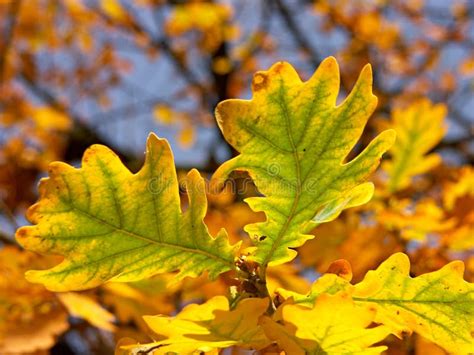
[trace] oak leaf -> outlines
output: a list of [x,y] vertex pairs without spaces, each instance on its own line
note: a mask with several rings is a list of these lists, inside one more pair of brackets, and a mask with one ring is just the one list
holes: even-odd
[[394,192],[402,189],[408,186],[414,176],[422,174],[436,166],[441,162],[441,158],[437,153],[426,154],[440,142],[446,131],[444,120],[447,110],[445,105],[441,104],[433,104],[427,99],[422,99],[403,109],[395,109],[392,115],[391,123],[383,126],[393,128],[397,133],[397,139],[394,145],[390,151],[392,158],[382,164],[382,169],[386,171],[389,177],[388,184],[388,188],[389,192]]
[[384,326],[367,329],[374,319],[375,315],[375,310],[355,306],[349,295],[341,294],[333,296],[326,294],[320,296],[312,309],[306,308],[298,305],[286,304],[282,305],[281,315],[282,319],[278,322],[266,316],[261,322],[267,336],[274,341],[288,354],[296,355],[311,354],[378,354],[385,350],[385,346],[372,347],[372,345],[384,339],[391,332]]
[[389,206],[378,213],[377,218],[379,224],[384,226],[389,230],[395,230],[399,231],[401,237],[407,240],[411,240],[426,241],[428,235],[445,231],[451,229],[455,223],[453,219],[449,219],[445,216],[444,212],[436,203],[433,199],[427,198],[417,201],[416,205],[411,199],[393,199],[389,202]]
[[54,345],[58,336],[69,328],[69,324],[67,320],[67,314],[54,294],[45,289],[42,285],[30,284],[24,277],[24,273],[30,266],[43,267],[51,264],[51,260],[11,246],[5,246],[0,251],[0,354],[40,353],[49,349]]
[[400,334],[404,331],[413,331],[441,346],[447,351],[461,353],[473,352],[474,336],[474,284],[463,281],[464,264],[460,261],[454,261],[434,272],[424,274],[414,278],[409,277],[410,265],[408,257],[402,253],[396,253],[383,263],[374,271],[369,271],[363,281],[355,286],[353,298],[356,303],[370,304],[378,310],[375,321],[390,327],[395,334]]
[[370,115],[376,107],[377,99],[372,93],[372,74],[370,65],[364,68],[353,90],[343,103],[336,107],[339,85],[339,72],[336,60],[331,57],[323,61],[315,73],[308,81],[303,83],[291,65],[282,61],[272,66],[269,71],[256,72],[253,81],[253,100],[227,100],[220,103],[216,110],[217,121],[225,139],[241,154],[219,167],[213,178],[214,187],[221,185],[233,170],[244,170],[248,172],[264,197],[254,197],[246,200],[253,210],[266,212],[267,222],[248,225],[245,229],[254,240],[256,247],[251,258],[262,264],[278,265],[291,260],[296,256],[296,251],[289,249],[300,246],[307,240],[314,237],[307,233],[318,224],[336,218],[343,209],[365,203],[370,199],[373,193],[373,185],[365,181],[378,165],[380,157],[393,144],[395,133],[389,130],[376,137],[361,154],[349,162],[343,163],[358,140]]
[[267,309],[268,305],[268,299],[253,298],[240,301],[234,310],[230,310],[228,299],[223,296],[216,296],[202,305],[192,304],[185,307],[176,317],[154,316],[144,316],[145,321],[153,332],[162,340],[148,344],[129,346],[135,351],[147,351],[154,349],[152,354],[167,354],[171,352],[182,354],[190,354],[197,351],[205,352],[237,345],[241,347],[259,349],[263,348],[270,344],[258,322],[260,318]]
[[474,204],[474,168],[466,166],[459,169],[457,179],[446,184],[443,189],[443,203],[447,217],[444,218],[450,218],[455,220],[455,226],[451,229],[442,233],[442,243],[447,246],[452,250],[459,251],[470,250],[474,249],[474,218],[474,210],[472,207]]
[[112,324],[115,320],[115,316],[102,307],[98,302],[87,296],[79,293],[69,292],[64,293],[58,293],[57,296],[62,303],[66,308],[71,316],[81,318],[87,320],[92,325],[101,329],[113,332],[117,328]]
[[56,291],[81,290],[97,286],[109,280],[124,282],[138,280],[160,273],[179,270],[176,281],[188,276],[198,276],[207,270],[211,279],[223,272],[233,268],[233,261],[238,245],[230,246],[225,231],[221,231],[215,239],[210,236],[203,221],[207,206],[203,180],[195,169],[187,175],[187,186],[190,203],[185,213],[181,212],[178,184],[171,151],[168,143],[152,134],[148,137],[145,164],[138,173],[132,174],[112,151],[102,145],[94,145],[84,153],[82,168],[77,169],[63,163],[51,163],[48,177],[40,182],[40,200],[28,210],[27,217],[35,226],[20,227],[16,235],[18,242],[26,248],[37,252],[59,254],[65,257],[63,262],[51,269],[30,271],[25,275],[29,281],[44,284],[48,289]]
[[335,294],[339,292],[345,292],[351,295],[356,305],[364,307],[368,305],[377,311],[374,322],[382,324],[390,328],[391,332],[400,336],[404,333],[416,332],[431,341],[439,345],[448,351],[459,353],[467,353],[472,351],[474,328],[474,285],[463,280],[464,263],[455,260],[434,272],[424,274],[414,278],[409,276],[410,264],[408,257],[402,253],[396,253],[380,265],[376,270],[368,272],[363,281],[353,286],[347,281],[335,275],[329,274],[323,276],[314,283],[310,292],[306,295],[302,295],[281,289],[277,291],[283,298],[292,298],[296,304],[311,307],[318,298],[325,294]]

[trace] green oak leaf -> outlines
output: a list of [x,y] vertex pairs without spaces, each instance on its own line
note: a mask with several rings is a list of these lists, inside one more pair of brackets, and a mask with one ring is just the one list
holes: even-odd
[[204,183],[197,170],[193,170],[188,174],[186,183],[189,197],[189,205],[185,213],[181,211],[178,182],[171,151],[168,142],[152,134],[148,137],[145,164],[138,173],[132,174],[114,153],[105,146],[94,145],[85,152],[80,170],[59,161],[49,165],[49,178],[42,179],[39,186],[40,200],[28,210],[27,217],[35,225],[20,228],[16,235],[18,242],[27,249],[43,253],[63,255],[64,259],[60,264],[50,269],[28,271],[26,276],[29,281],[43,284],[49,289],[55,291],[80,290],[97,286],[109,280],[126,282],[139,280],[155,274],[179,270],[176,280],[189,276],[197,276],[207,271],[212,279],[219,274],[233,268],[234,257],[239,245],[230,246],[225,231],[221,231],[215,239],[211,237],[203,220],[207,207]]
[[393,130],[384,131],[377,137],[355,158],[348,162],[344,161],[359,139],[366,123],[376,106],[378,100],[372,93],[372,73],[369,64],[364,68],[353,90],[342,104],[335,106],[339,88],[339,70],[336,60],[331,57],[323,61],[313,76],[304,83],[290,64],[283,62],[276,63],[268,71],[256,72],[253,81],[253,98],[249,100],[227,100],[220,103],[216,110],[217,121],[225,139],[241,154],[219,167],[213,177],[213,188],[222,186],[231,172],[235,170],[247,171],[264,197],[249,197],[246,201],[254,211],[263,211],[268,219],[264,222],[248,225],[244,227],[256,245],[249,258],[263,265],[277,265],[292,260],[296,255],[296,251],[292,250],[314,236],[306,234],[318,224],[335,219],[343,209],[367,202],[373,194],[373,186],[365,181],[378,165],[381,155],[394,143],[395,135]]

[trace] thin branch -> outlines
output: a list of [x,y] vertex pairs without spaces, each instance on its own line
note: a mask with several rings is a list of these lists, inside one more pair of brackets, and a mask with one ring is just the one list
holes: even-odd
[[[260,24],[258,28],[254,33],[267,33],[270,23],[272,13],[271,12],[271,7],[272,3],[262,0],[261,3],[261,11]],[[253,43],[251,47],[246,54],[239,62],[235,64],[234,69],[234,73],[238,72],[241,68],[245,67],[246,63],[254,58],[262,48],[261,42],[256,42],[258,43]]]
[[5,41],[3,47],[0,52],[0,83],[1,85],[4,81],[5,65],[10,47],[13,40],[15,26],[16,26],[18,16],[21,5],[21,0],[13,0],[10,5],[8,13],[8,19],[4,33],[2,35]]
[[94,7],[89,8],[96,13],[108,24],[122,31],[125,35],[130,35],[130,29],[137,34],[149,39],[148,43],[151,47],[161,51],[167,55],[178,70],[182,77],[191,85],[199,89],[201,93],[205,94],[206,90],[197,77],[186,65],[181,59],[180,57],[169,44],[170,40],[164,36],[156,37],[133,17],[132,16],[130,10],[129,13],[132,22],[131,26],[127,26],[116,21],[110,17],[98,8]]
[[287,27],[295,40],[302,50],[309,55],[309,61],[313,67],[318,67],[322,59],[322,55],[312,46],[298,26],[298,25],[294,17],[292,16],[291,11],[287,6],[283,0],[275,0],[275,4]]
[[12,226],[13,226],[16,230],[19,226],[15,217],[13,213],[6,203],[4,202],[2,198],[0,198],[0,211],[3,211],[4,215],[5,215]]
[[74,126],[70,134],[68,148],[65,154],[66,160],[70,160],[80,158],[84,150],[93,144],[97,143],[106,145],[117,154],[126,162],[132,162],[136,160],[136,157],[130,152],[125,150],[110,142],[88,126],[85,122],[85,119],[74,112],[57,98],[49,91],[23,73],[19,73],[19,78],[35,96],[58,111],[63,112],[71,118],[74,124]]
[[13,237],[9,235],[4,233],[5,232],[0,231],[0,243],[2,243],[8,245],[16,245],[16,243]]

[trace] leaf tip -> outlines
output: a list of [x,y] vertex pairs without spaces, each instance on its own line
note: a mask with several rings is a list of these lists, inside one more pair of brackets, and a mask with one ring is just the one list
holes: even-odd
[[465,269],[465,266],[463,262],[459,260],[455,260],[457,261],[453,261],[446,265],[445,268],[449,270],[455,274],[463,278]]
[[199,179],[202,179],[202,177],[200,173],[196,168],[192,168],[188,173],[187,175],[189,180],[190,178],[193,181],[195,181]]
[[359,76],[359,78],[356,84],[356,86],[361,85],[364,89],[364,91],[367,91],[369,96],[373,103],[373,108],[377,107],[378,100],[377,96],[374,95],[372,91],[373,83],[373,74],[372,67],[370,63],[367,63],[363,68]]
[[26,217],[29,222],[33,224],[37,224],[38,223],[40,218],[39,217],[38,209],[40,208],[40,204],[39,201],[28,208],[26,212]]
[[[187,173],[186,180],[186,189],[188,193],[193,194],[193,197],[196,197],[196,193],[200,193],[200,195],[205,196],[205,187],[204,180],[200,173],[197,169],[193,168]],[[204,201],[207,206],[207,201],[208,200]],[[199,202],[203,203],[203,200]]]
[[370,82],[372,85],[373,73],[372,67],[370,63],[367,63],[363,68],[360,75],[363,78],[370,81]]
[[156,135],[155,133],[151,132],[150,132],[147,138],[146,146],[147,148],[147,152],[153,151],[153,147],[157,147],[161,146],[161,147],[165,146],[169,147],[169,143],[168,142],[165,138],[161,138]]
[[24,275],[26,280],[29,282],[34,283],[41,283],[40,276],[41,271],[39,270],[27,270]]
[[383,143],[384,153],[392,147],[396,140],[397,135],[395,130],[393,129],[387,129],[380,133],[378,137]]
[[26,242],[26,241],[29,236],[28,230],[32,228],[33,227],[25,226],[18,229],[17,230],[15,234],[15,238],[17,241],[21,246],[25,246]]
[[410,266],[410,261],[409,256],[402,252],[398,252],[392,255],[386,260],[390,263],[396,265],[402,270],[408,269],[408,273],[409,272]]
[[330,71],[335,71],[339,72],[339,66],[337,61],[335,57],[333,56],[328,56],[330,57],[326,57],[320,64],[319,68],[323,68]]

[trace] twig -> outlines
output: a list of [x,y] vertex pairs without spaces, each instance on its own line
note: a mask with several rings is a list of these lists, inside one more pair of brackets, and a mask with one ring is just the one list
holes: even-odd
[[2,243],[8,245],[16,245],[16,244],[13,237],[6,234],[1,231],[0,232],[0,243]]
[[16,230],[19,226],[13,213],[11,210],[3,200],[4,199],[0,198],[0,210],[4,212],[4,214],[7,218],[11,225],[12,225]]
[[296,21],[292,15],[290,9],[288,8],[283,0],[276,0],[275,4],[287,27],[293,36],[298,45],[309,55],[309,61],[313,67],[318,67],[322,60],[322,56],[316,49],[312,47],[310,43],[306,38],[304,34],[297,25]]
[[0,84],[2,84],[4,80],[5,65],[10,47],[13,40],[14,31],[17,21],[17,19],[21,4],[21,0],[13,0],[10,5],[8,13],[8,22],[5,29],[4,33],[2,35],[5,41],[3,47],[0,52]]
[[136,157],[131,153],[113,144],[104,138],[97,132],[93,130],[85,123],[85,119],[74,112],[58,99],[48,90],[32,80],[28,76],[23,73],[20,73],[19,77],[35,96],[43,101],[55,109],[68,115],[74,121],[74,126],[69,137],[69,143],[65,155],[66,160],[76,159],[82,155],[83,151],[91,145],[97,143],[106,145],[121,157],[126,162],[132,162],[136,160]]
[[206,94],[206,89],[200,82],[194,73],[183,62],[178,54],[173,50],[169,44],[169,39],[163,36],[158,37],[154,36],[151,32],[142,25],[131,15],[131,11],[128,12],[132,20],[132,25],[128,27],[114,20],[101,11],[99,8],[94,7],[90,7],[91,10],[95,12],[107,23],[113,26],[128,35],[130,34],[130,28],[137,34],[149,39],[148,43],[151,47],[162,51],[169,57],[183,78],[191,85],[199,89],[202,94]]

